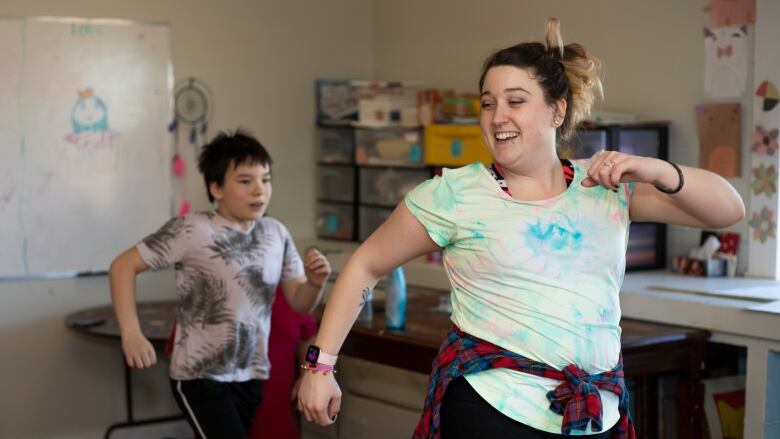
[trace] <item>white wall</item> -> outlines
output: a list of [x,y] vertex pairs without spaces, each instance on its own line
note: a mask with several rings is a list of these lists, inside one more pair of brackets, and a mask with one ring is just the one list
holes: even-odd
[[[270,213],[283,220],[297,237],[312,235],[314,193],[312,140],[313,80],[317,77],[373,77],[383,79],[418,79],[435,86],[474,91],[482,61],[490,51],[522,40],[542,38],[545,18],[557,15],[562,21],[565,41],[579,41],[601,57],[606,66],[606,100],[602,108],[634,112],[648,119],[671,120],[671,159],[684,164],[697,164],[699,155],[692,107],[704,100],[702,27],[708,22],[701,10],[707,1],[680,2],[673,0],[592,0],[588,1],[470,0],[333,0],[325,2],[301,0],[134,0],[4,0],[0,5],[0,16],[14,17],[43,15],[123,18],[171,23],[175,77],[197,76],[210,85],[215,97],[215,125],[219,130],[242,125],[254,131],[273,154],[275,191]],[[117,343],[83,337],[64,329],[63,318],[68,312],[109,302],[107,280],[102,277],[52,281],[0,282],[0,373],[4,384],[0,396],[0,438],[97,438],[108,424],[123,420],[124,408],[120,355]],[[165,414],[173,410],[162,366],[139,374],[137,416]],[[141,299],[173,297],[173,279],[169,273],[142,276],[139,286]],[[670,254],[680,253],[697,242],[697,232],[671,228]],[[207,207],[200,181],[191,162],[188,187],[195,210]],[[745,194],[746,178],[734,181]],[[746,228],[737,228],[746,237]]]
[[[698,166],[698,137],[696,131],[694,106],[711,100],[704,93],[704,49],[702,28],[709,25],[709,15],[702,11],[708,0],[685,1],[671,0],[594,0],[582,1],[560,0],[485,0],[478,2],[471,0],[375,0],[375,74],[379,78],[419,80],[438,87],[475,92],[484,59],[493,51],[522,41],[543,40],[546,19],[553,16],[560,18],[564,42],[579,42],[601,59],[605,67],[605,99],[600,108],[637,114],[644,119],[670,121],[670,159],[681,164]],[[731,181],[748,201],[749,153],[748,130],[752,105],[750,77],[746,97],[743,101],[743,177]],[[698,245],[699,231],[674,226],[669,228],[668,255],[686,253],[691,246]],[[742,235],[743,248],[740,254],[747,256],[747,225],[745,220],[734,228]]]
[[[90,0],[66,1],[4,0],[0,5],[0,16],[17,17],[41,15],[120,18],[170,23],[175,77],[196,76],[211,86],[215,99],[215,129],[243,126],[255,132],[273,156],[275,190],[270,213],[282,219],[296,236],[313,235],[314,182],[313,177],[313,80],[318,77],[371,77],[373,61],[372,3],[360,0],[334,0],[323,2],[300,0],[269,1],[249,0],[138,0],[128,1]],[[106,277],[50,281],[0,282],[0,376],[4,377],[0,400],[0,438],[99,438],[107,425],[124,420],[124,400],[119,343],[83,337],[63,328],[64,315],[82,308],[110,303]],[[137,375],[137,416],[162,415],[174,411],[165,379],[165,365]],[[173,297],[173,278],[169,273],[142,275],[139,287],[141,298]],[[195,210],[208,207],[194,164],[190,162],[188,188]]]

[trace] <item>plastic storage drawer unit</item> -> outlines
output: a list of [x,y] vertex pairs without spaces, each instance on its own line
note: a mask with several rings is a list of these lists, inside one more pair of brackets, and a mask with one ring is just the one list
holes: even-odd
[[359,228],[358,239],[362,241],[366,240],[370,235],[375,230],[385,221],[389,218],[393,210],[390,208],[380,208],[361,206],[359,209]]
[[321,166],[318,167],[318,189],[317,187],[319,201],[327,201],[350,202],[354,200],[354,177],[355,171],[353,167],[349,166]]
[[316,222],[315,220],[317,236],[321,238],[328,238],[348,240],[354,239],[354,209],[352,205],[344,204],[318,203]]
[[360,165],[381,165],[424,166],[422,139],[422,131],[418,129],[390,128],[386,129],[356,129],[355,134],[355,162]]
[[362,167],[359,171],[359,203],[390,207],[395,207],[409,191],[424,181],[430,178],[430,171],[426,169],[375,168]]

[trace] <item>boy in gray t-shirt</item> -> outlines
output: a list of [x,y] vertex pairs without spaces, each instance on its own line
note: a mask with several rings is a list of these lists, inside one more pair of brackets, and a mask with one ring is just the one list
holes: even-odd
[[270,367],[267,350],[271,308],[277,284],[281,283],[286,299],[297,312],[309,312],[317,305],[331,270],[327,259],[316,250],[309,251],[302,262],[287,228],[277,220],[263,216],[271,197],[271,158],[261,144],[251,136],[239,130],[232,134],[221,133],[201,150],[198,166],[204,177],[209,198],[218,205],[214,211],[173,218],[155,232],[117,257],[110,267],[111,293],[122,336],[122,346],[128,365],[135,368],[149,367],[156,362],[155,350],[141,332],[135,305],[135,277],[140,272],[174,266],[176,273],[176,287],[181,303],[177,316],[177,327],[169,374],[176,400],[198,437],[245,438],[262,395],[262,380],[268,379]]

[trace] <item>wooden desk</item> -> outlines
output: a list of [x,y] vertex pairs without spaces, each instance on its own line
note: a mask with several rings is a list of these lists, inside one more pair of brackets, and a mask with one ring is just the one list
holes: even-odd
[[[177,302],[173,301],[139,303],[137,307],[142,332],[156,348],[162,349],[167,341],[174,321]],[[66,327],[91,336],[110,338],[118,340],[121,338],[118,324],[112,306],[101,306],[76,312],[66,316],[65,323]],[[144,419],[135,419],[133,411],[132,380],[131,370],[128,366],[123,356],[126,404],[126,421],[109,425],[103,437],[108,439],[113,431],[123,428],[185,419],[180,415],[167,416]],[[81,325],[86,322],[90,323],[89,327]]]
[[[659,374],[674,373],[679,377],[677,419],[677,438],[701,438],[703,427],[703,386],[701,382],[708,331],[665,325],[635,320],[624,319],[621,323],[625,374],[632,382],[634,405],[636,413],[631,413],[636,423],[638,438],[658,438],[658,421],[657,386]],[[452,327],[449,315],[437,311],[438,294],[412,294],[408,299],[407,322],[404,331],[393,331],[385,329],[383,303],[374,304],[374,313],[372,322],[359,322],[353,327],[340,352],[342,354],[422,373],[429,374],[441,342]]]
[[[156,348],[163,348],[172,330],[177,305],[178,301],[161,301],[157,302],[141,302],[136,306],[142,332]],[[68,315],[65,319],[66,327],[89,335],[116,339],[120,338],[119,326],[111,305],[85,309]],[[78,323],[88,321],[92,319],[98,319],[103,323],[88,327],[80,327]]]
[[[639,438],[658,438],[657,384],[659,374],[674,373],[679,377],[678,393],[677,438],[701,438],[703,427],[703,388],[701,377],[704,366],[705,348],[709,333],[703,330],[672,326],[635,320],[622,319],[622,344],[625,374],[633,383],[631,396],[637,414],[633,414]],[[356,322],[339,353],[359,358],[426,374],[430,373],[432,363],[441,342],[452,326],[449,315],[436,311],[439,293],[410,292],[408,300],[407,325],[404,331],[392,331],[385,329],[383,303],[375,303],[372,322]],[[144,335],[158,347],[163,347],[170,333],[177,305],[175,301],[138,303],[138,313]],[[65,326],[93,336],[119,339],[119,329],[111,306],[104,306],[80,311],[66,317]],[[181,417],[169,417],[138,421],[133,417],[131,375],[125,362],[125,382],[127,402],[127,422],[112,425],[106,433],[106,439],[112,430],[133,425],[172,420]],[[90,318],[102,319],[104,323],[87,328],[77,328],[75,324]]]

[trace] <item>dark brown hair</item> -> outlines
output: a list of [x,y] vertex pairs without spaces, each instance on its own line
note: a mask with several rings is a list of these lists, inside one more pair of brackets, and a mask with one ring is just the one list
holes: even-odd
[[602,86],[600,78],[600,62],[578,43],[563,45],[560,30],[560,23],[557,18],[550,18],[546,25],[546,44],[539,42],[526,42],[499,50],[488,57],[484,63],[479,82],[480,94],[483,90],[485,76],[490,68],[500,66],[512,66],[529,70],[538,82],[544,93],[546,102],[553,106],[560,99],[565,99],[567,103],[566,113],[557,134],[560,139],[568,139],[574,131],[578,123],[587,117],[596,98],[602,96]]
[[246,130],[240,128],[232,132],[221,131],[212,141],[202,147],[198,160],[198,169],[203,175],[209,201],[214,203],[214,199],[209,187],[212,182],[222,185],[226,174],[230,167],[245,164],[251,165],[258,164],[271,166],[272,160],[268,152],[254,136]]

